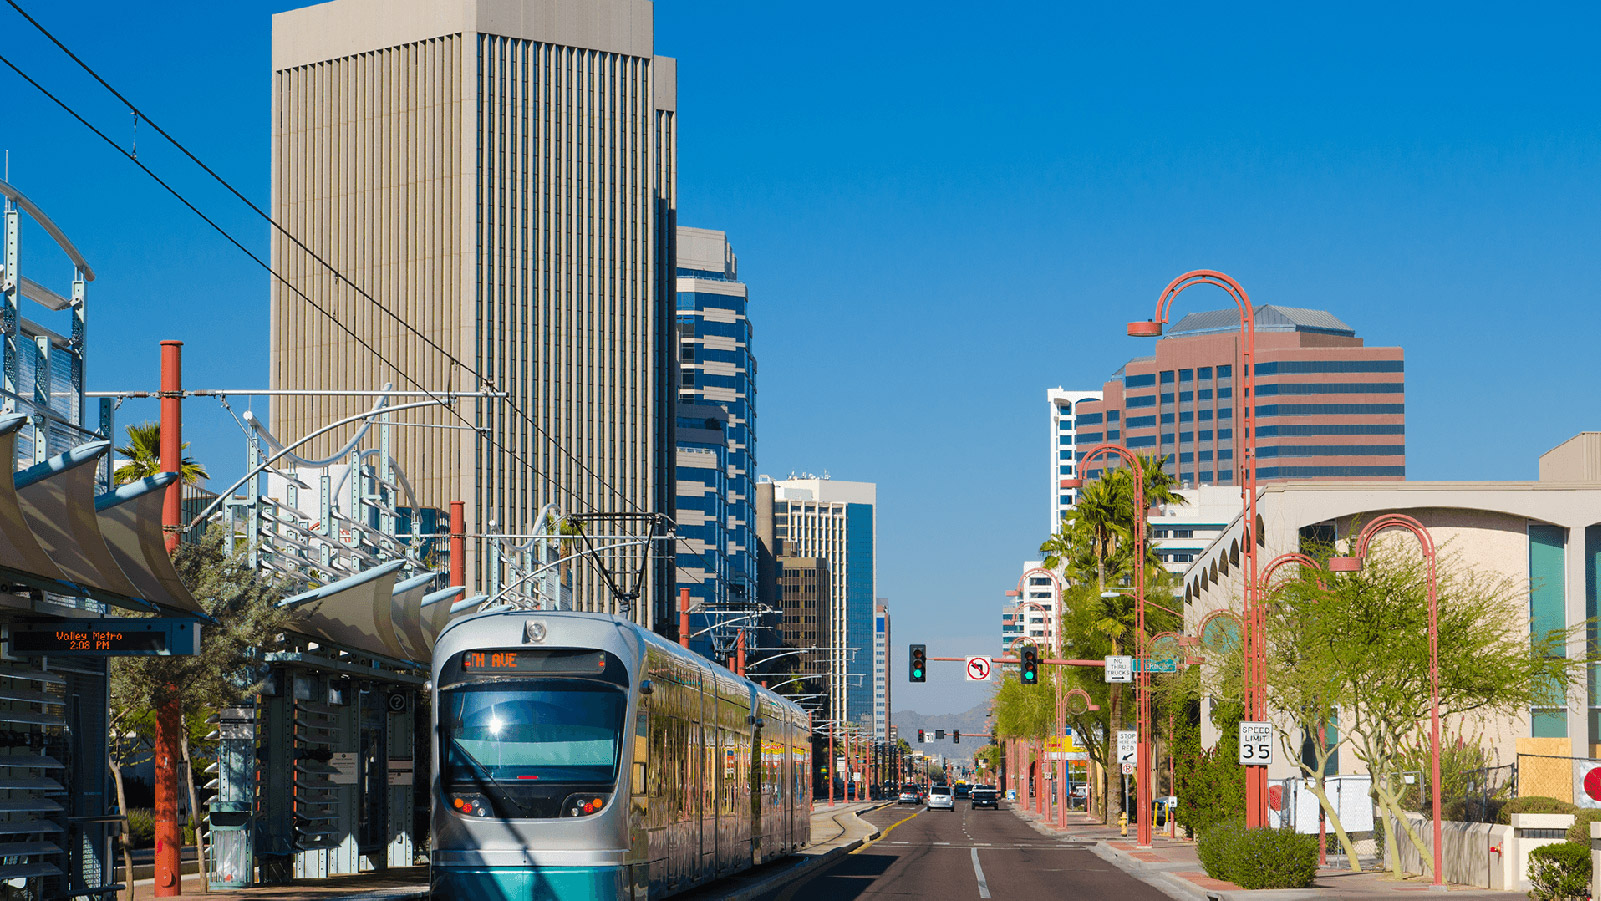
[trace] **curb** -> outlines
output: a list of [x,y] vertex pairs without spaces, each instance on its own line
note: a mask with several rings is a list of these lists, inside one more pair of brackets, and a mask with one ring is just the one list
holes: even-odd
[[[780,885],[822,869],[838,859],[858,849],[868,842],[876,840],[883,832],[875,826],[870,834],[833,848],[821,854],[809,856],[794,855],[800,858],[791,866],[769,875],[761,880],[719,897],[719,901],[746,901],[771,891]],[[879,809],[889,804],[881,803],[855,811],[841,811],[865,825],[871,825],[859,819],[858,813]]]

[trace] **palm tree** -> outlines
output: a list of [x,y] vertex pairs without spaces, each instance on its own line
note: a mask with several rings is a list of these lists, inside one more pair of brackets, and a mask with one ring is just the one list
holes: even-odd
[[[160,423],[148,422],[126,426],[129,442],[126,446],[116,448],[116,453],[129,461],[115,468],[113,476],[115,484],[123,485],[160,473]],[[209,479],[209,474],[204,467],[193,458],[185,456],[181,458],[179,473],[183,484],[193,484],[202,479]],[[188,448],[190,444],[186,442],[181,445],[180,452]]]

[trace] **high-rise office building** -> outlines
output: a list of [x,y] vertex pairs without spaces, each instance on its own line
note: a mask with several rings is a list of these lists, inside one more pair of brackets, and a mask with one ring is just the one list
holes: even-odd
[[1102,400],[1102,393],[1097,391],[1069,391],[1059,387],[1047,391],[1050,421],[1050,514],[1049,533],[1059,530],[1062,517],[1077,500],[1078,489],[1060,487],[1060,479],[1077,477],[1079,460],[1083,452],[1092,448],[1093,444],[1083,444],[1079,439],[1075,412],[1083,402]]
[[[362,391],[390,383],[401,390],[474,390],[506,394],[460,402],[457,413],[431,406],[395,414],[410,427],[394,452],[424,508],[466,500],[472,533],[529,534],[544,503],[555,503],[565,512],[671,513],[676,364],[673,320],[676,153],[676,64],[653,53],[653,5],[645,0],[335,0],[273,16],[273,214],[304,247],[273,234],[272,260],[289,285],[273,284],[271,386],[277,389]],[[274,399],[272,421],[276,434],[294,439],[372,405],[372,397],[305,396]],[[649,625],[665,615],[673,561],[667,554],[659,558],[632,617]],[[579,566],[575,600],[581,609],[616,610],[615,600],[588,568]],[[488,584],[495,556],[477,539],[469,544],[467,572],[474,588]],[[305,446],[308,456],[332,454],[348,435],[334,432]]]
[[678,529],[677,586],[690,591],[692,632],[703,632],[712,641],[700,650],[726,659],[734,631],[742,625],[753,629],[766,621],[758,611],[758,559],[753,496],[756,424],[756,364],[752,349],[752,328],[747,314],[748,288],[738,280],[737,259],[723,232],[683,227],[677,228],[677,327],[680,379],[677,391],[680,429],[714,421],[696,410],[718,409],[720,436],[700,435],[701,440],[720,439],[724,450],[717,481],[699,465],[711,459],[703,453],[685,455],[686,439],[680,430],[677,482]]
[[891,710],[891,651],[890,615],[885,599],[880,598],[874,607],[873,648],[873,737],[880,740],[888,739],[889,721]]
[[830,720],[872,724],[872,637],[876,584],[876,484],[820,478],[801,478],[774,481],[773,518],[775,538],[789,556],[822,558],[828,561],[831,604],[828,642]]
[[[1401,347],[1368,347],[1343,321],[1324,311],[1264,305],[1255,308],[1257,476],[1260,481],[1295,479],[1403,479],[1405,475],[1404,360]],[[1236,308],[1187,314],[1156,343],[1154,355],[1130,361],[1103,389],[1104,400],[1077,404],[1076,441],[1086,446],[1105,441],[1166,460],[1166,470],[1184,486],[1237,484],[1244,440],[1238,429],[1241,381],[1236,375],[1240,336]],[[1080,476],[1094,478],[1107,464],[1096,460]]]

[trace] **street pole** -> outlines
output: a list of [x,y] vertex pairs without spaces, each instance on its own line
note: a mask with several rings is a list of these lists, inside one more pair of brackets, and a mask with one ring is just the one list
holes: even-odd
[[[1135,646],[1137,667],[1136,686],[1138,704],[1137,727],[1136,795],[1138,808],[1137,823],[1137,848],[1149,848],[1152,841],[1151,815],[1153,766],[1149,658],[1149,641],[1145,621],[1146,596],[1145,591],[1146,508],[1144,490],[1144,470],[1138,456],[1122,445],[1101,444],[1092,448],[1079,459],[1078,470],[1081,474],[1091,460],[1101,457],[1119,457],[1130,466],[1133,485],[1133,548],[1136,612]],[[1065,488],[1082,487],[1082,478],[1061,479],[1061,486]]]
[[679,642],[682,647],[688,649],[690,636],[689,613],[691,604],[690,595],[690,588],[680,588],[679,595],[679,614],[678,618],[679,628]]
[[449,555],[449,586],[454,587],[462,587],[466,585],[465,576],[466,571],[465,560],[465,504],[461,501],[452,501],[449,506],[450,528],[448,549]]
[[834,807],[834,781],[837,768],[834,750],[834,727],[831,722],[828,727],[828,752],[826,769],[828,776],[828,807]]
[[[164,686],[169,690],[158,693],[153,744],[154,817],[154,894],[156,898],[181,896],[181,860],[182,840],[178,822],[177,757],[183,730],[182,711],[174,693],[176,686]],[[160,343],[160,467],[163,472],[182,473],[182,414],[181,341],[167,340]],[[167,487],[163,502],[162,522],[166,549],[169,555],[177,550],[182,535],[182,481],[181,477]]]
[[1418,519],[1402,514],[1386,514],[1375,518],[1362,529],[1357,538],[1353,557],[1331,557],[1328,562],[1329,572],[1354,572],[1360,570],[1373,536],[1387,528],[1400,528],[1411,532],[1420,544],[1426,564],[1428,616],[1429,660],[1431,691],[1431,791],[1433,854],[1433,880],[1431,890],[1444,891],[1443,866],[1439,693],[1437,569],[1436,549],[1430,532]]
[[[1255,428],[1255,380],[1254,363],[1256,334],[1252,302],[1240,283],[1225,274],[1214,270],[1193,270],[1174,279],[1160,295],[1154,320],[1129,322],[1126,333],[1135,337],[1160,337],[1169,318],[1172,303],[1180,293],[1195,285],[1207,284],[1222,288],[1236,302],[1240,317],[1241,341],[1237,358],[1241,390],[1236,397],[1241,443],[1240,480],[1243,498],[1242,549],[1244,611],[1242,634],[1243,656],[1243,692],[1246,717],[1252,721],[1265,721],[1265,636],[1258,581],[1257,477],[1256,473],[1257,439]],[[1259,828],[1268,824],[1266,767],[1247,767],[1245,778],[1247,827]]]

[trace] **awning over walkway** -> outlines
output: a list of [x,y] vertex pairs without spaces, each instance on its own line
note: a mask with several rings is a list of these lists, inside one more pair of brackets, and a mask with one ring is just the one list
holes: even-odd
[[[0,584],[7,581],[67,596],[86,597],[120,607],[203,615],[203,609],[181,583],[166,552],[161,523],[161,490],[178,477],[169,472],[95,496],[95,464],[112,448],[109,442],[100,441],[75,447],[0,481]],[[12,414],[0,416],[0,459],[15,459],[16,436],[29,417]]]
[[290,610],[294,630],[311,638],[380,657],[426,666],[431,661],[434,644],[452,615],[450,601],[464,590],[458,586],[433,592],[443,574],[432,571],[396,581],[405,561],[396,560],[285,600],[279,605]]

